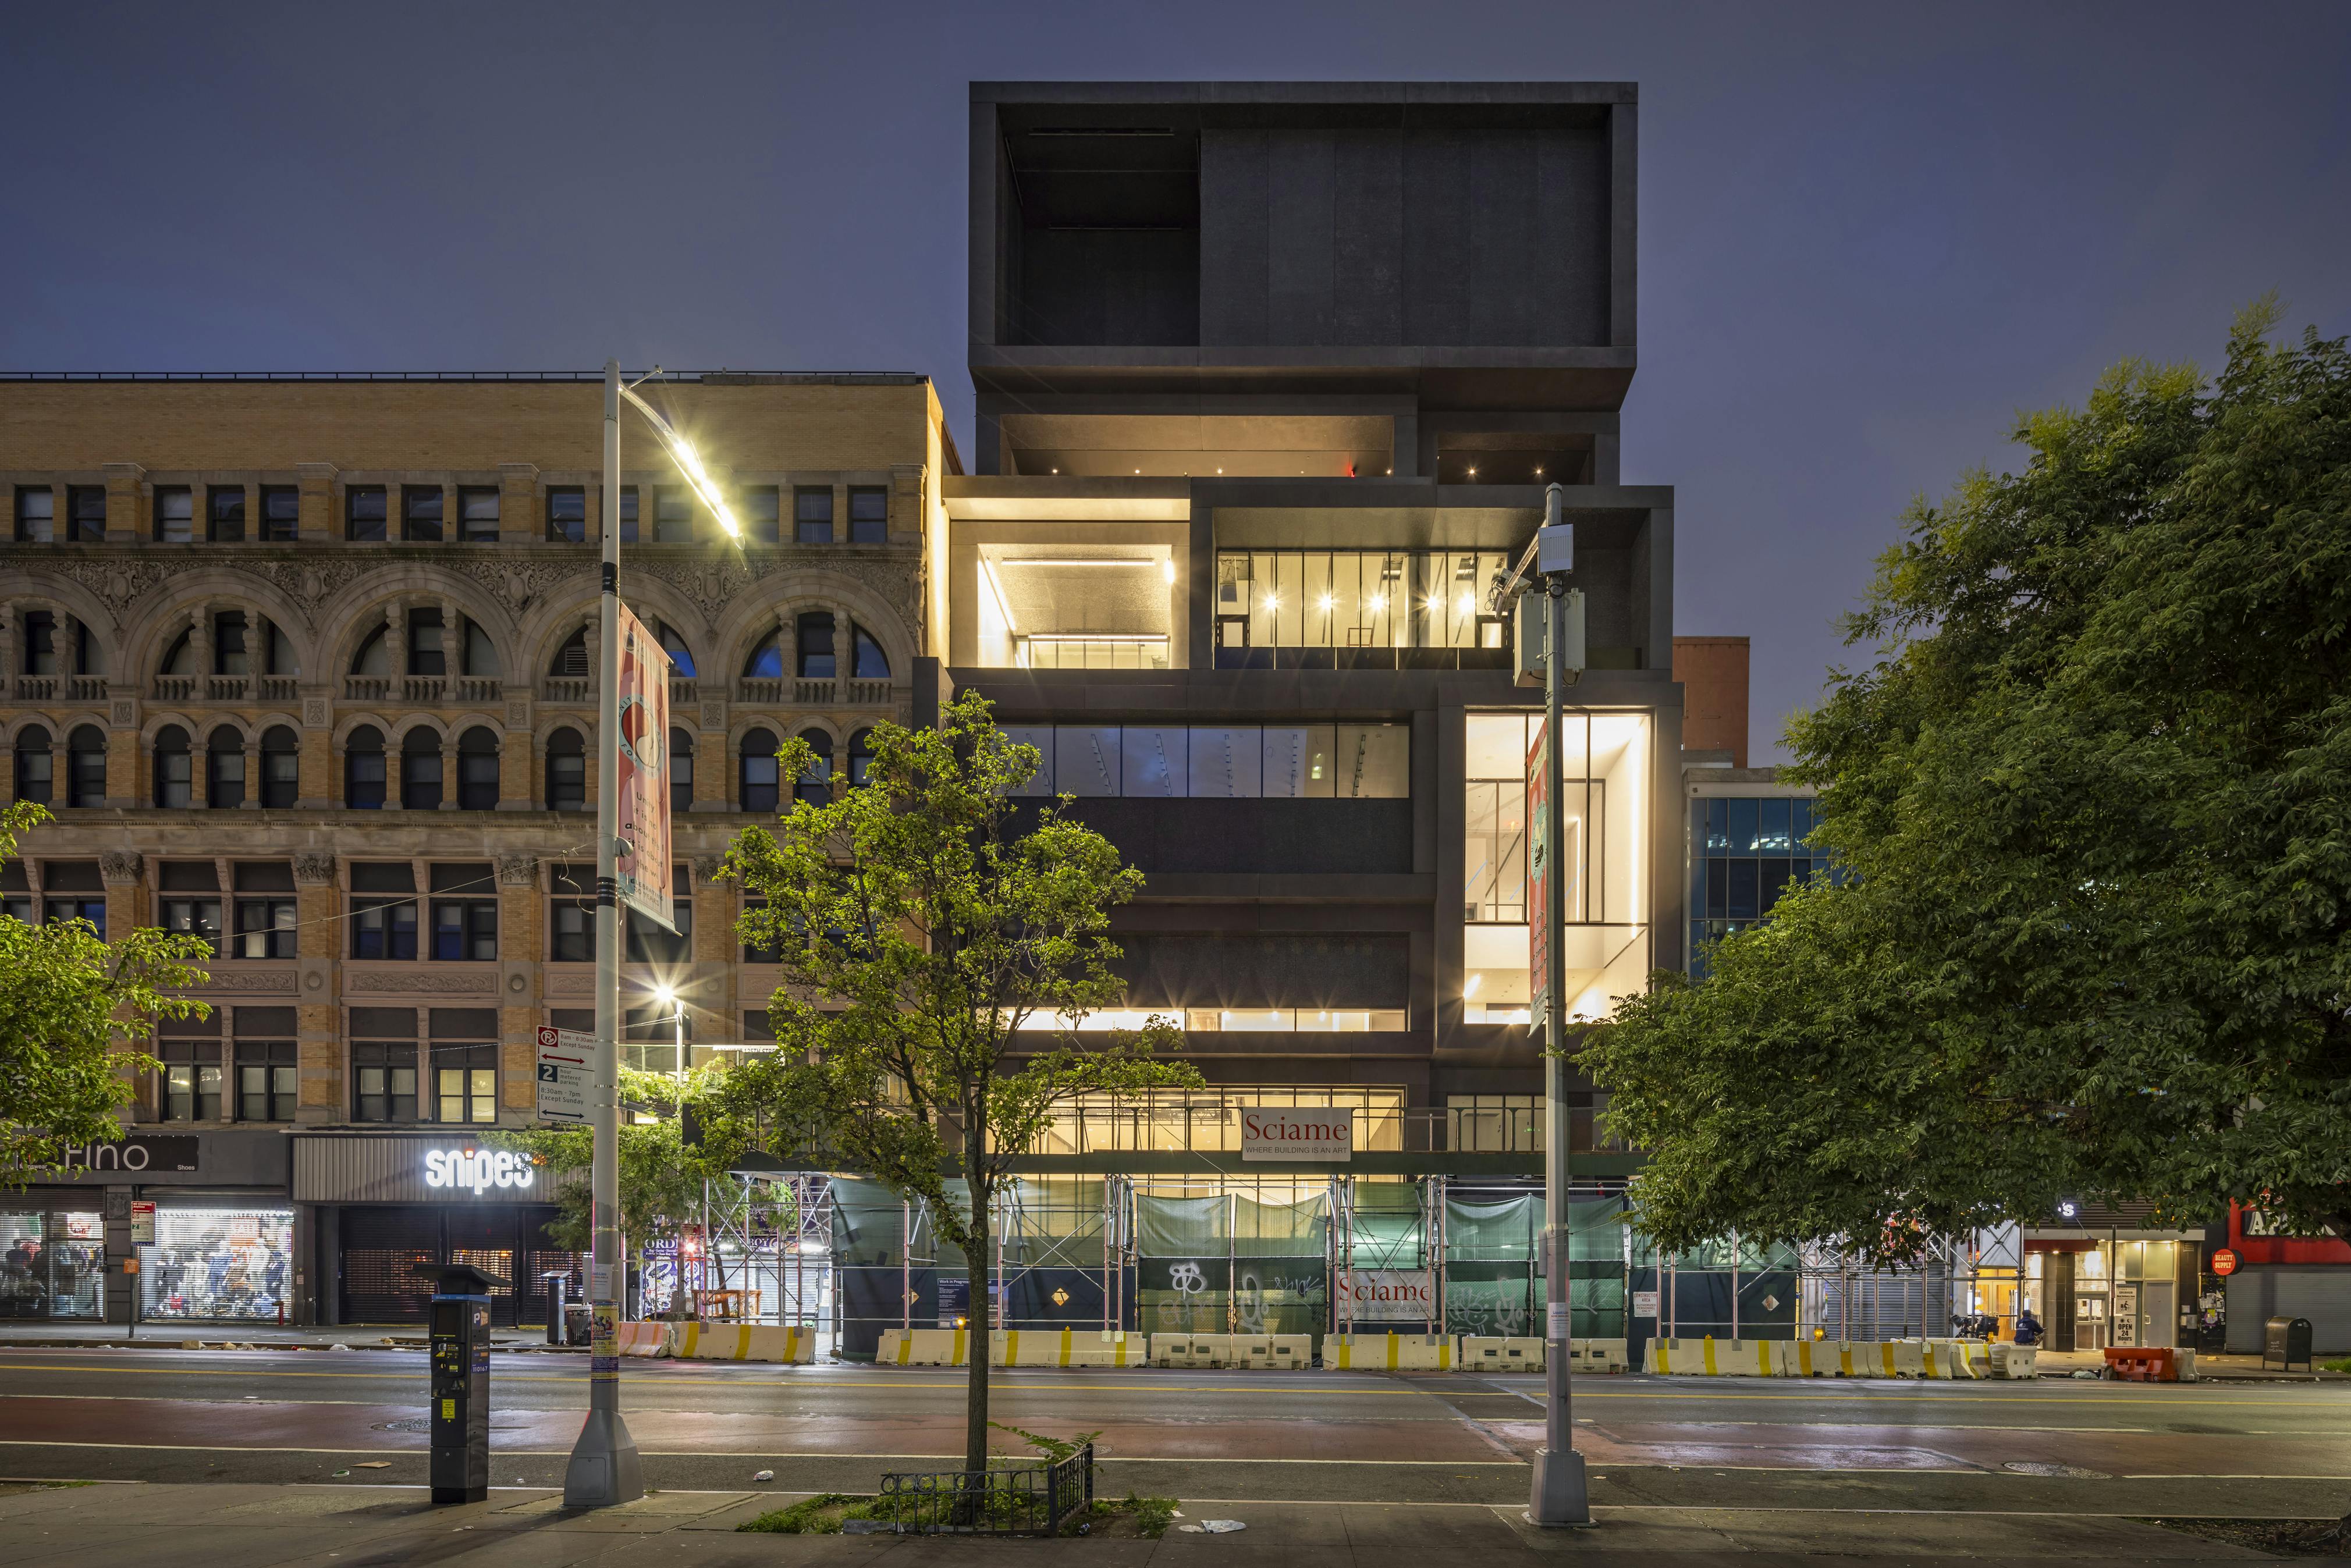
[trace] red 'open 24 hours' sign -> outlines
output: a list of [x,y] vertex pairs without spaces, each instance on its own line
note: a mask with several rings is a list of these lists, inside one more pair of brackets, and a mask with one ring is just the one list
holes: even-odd
[[1310,1109],[1274,1107],[1244,1107],[1241,1111],[1241,1151],[1244,1161],[1322,1161],[1343,1163],[1350,1159],[1353,1139],[1353,1109]]

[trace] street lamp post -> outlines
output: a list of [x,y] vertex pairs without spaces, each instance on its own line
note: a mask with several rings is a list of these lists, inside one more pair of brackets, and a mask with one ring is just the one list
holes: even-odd
[[604,371],[598,748],[595,1049],[590,1106],[593,1126],[590,1301],[591,1322],[590,1408],[566,1469],[564,1501],[571,1509],[610,1506],[640,1499],[644,1491],[640,1457],[620,1409],[618,1332],[622,1270],[618,1186],[618,1037],[621,915],[619,905],[619,712],[621,668],[619,569],[621,469],[620,414],[623,398],[647,417],[680,473],[732,539],[740,540],[740,529],[690,444],[622,380],[617,361],[608,361]]
[[1545,604],[1544,882],[1545,1061],[1548,1117],[1545,1158],[1546,1229],[1546,1416],[1544,1447],[1534,1456],[1530,1521],[1544,1527],[1590,1524],[1584,1459],[1574,1450],[1571,1403],[1572,1320],[1570,1303],[1569,1146],[1571,1124],[1565,1036],[1564,936],[1565,896],[1562,709],[1565,685],[1579,676],[1583,664],[1583,595],[1568,587],[1573,567],[1573,529],[1562,522],[1563,489],[1554,483],[1547,489],[1545,526],[1537,542],[1535,565]]

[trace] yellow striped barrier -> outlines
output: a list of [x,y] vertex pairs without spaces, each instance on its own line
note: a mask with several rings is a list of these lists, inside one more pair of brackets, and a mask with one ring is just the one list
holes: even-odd
[[690,1322],[674,1324],[670,1353],[679,1358],[805,1364],[814,1361],[815,1330],[808,1325],[786,1326]]
[[1451,1336],[1390,1334],[1327,1335],[1324,1342],[1323,1364],[1324,1369],[1354,1370],[1451,1370],[1453,1345]]
[[991,1364],[1007,1366],[1124,1367],[1132,1364],[1132,1341],[1122,1332],[1113,1337],[1100,1331],[1078,1331],[1066,1327],[1057,1330],[1000,1330],[991,1333]]
[[670,1354],[672,1323],[655,1321],[625,1322],[616,1324],[618,1354],[623,1356],[643,1358],[660,1357]]
[[883,1364],[956,1366],[966,1364],[968,1352],[968,1332],[964,1329],[944,1329],[883,1330],[876,1351],[876,1362]]

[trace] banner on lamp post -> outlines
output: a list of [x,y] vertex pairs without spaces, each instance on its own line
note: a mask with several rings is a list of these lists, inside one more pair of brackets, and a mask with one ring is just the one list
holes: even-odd
[[618,810],[617,881],[620,901],[674,934],[671,812],[669,785],[669,658],[656,639],[624,602],[619,606],[618,764],[613,788]]
[[1527,858],[1527,905],[1530,960],[1530,1032],[1541,1035],[1547,1026],[1550,996],[1549,975],[1551,960],[1548,893],[1550,879],[1553,873],[1548,798],[1551,786],[1546,765],[1546,722],[1539,721],[1533,726],[1534,742],[1526,762],[1526,816],[1529,847]]

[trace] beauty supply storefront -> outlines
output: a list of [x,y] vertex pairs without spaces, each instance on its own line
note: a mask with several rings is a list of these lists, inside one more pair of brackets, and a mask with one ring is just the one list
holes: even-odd
[[546,1322],[551,1276],[562,1276],[570,1301],[584,1298],[586,1255],[559,1249],[545,1232],[558,1214],[544,1172],[523,1155],[488,1148],[458,1134],[438,1131],[428,1134],[300,1134],[293,1136],[293,1193],[315,1236],[318,1322],[334,1324],[421,1324],[434,1286],[420,1269],[444,1263],[468,1263],[510,1283],[493,1293],[493,1322],[501,1327]]
[[289,1195],[287,1136],[280,1128],[133,1133],[110,1142],[71,1147],[66,1167],[38,1185],[0,1193],[0,1319],[102,1322],[223,1324],[299,1322],[304,1285],[294,1207]]

